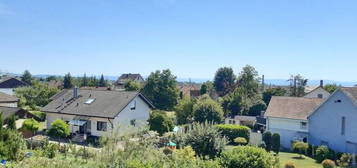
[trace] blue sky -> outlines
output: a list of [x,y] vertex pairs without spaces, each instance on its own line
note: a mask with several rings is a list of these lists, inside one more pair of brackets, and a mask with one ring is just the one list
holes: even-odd
[[253,65],[261,74],[265,74],[266,78],[288,78],[290,74],[295,74],[299,73],[310,79],[325,79],[349,81],[357,79],[357,1],[330,0],[49,0],[0,0],[0,70],[10,72],[20,73],[28,68],[33,74],[63,74],[67,72],[77,75],[85,73],[98,75],[102,73],[106,75],[117,75],[128,72],[139,73],[146,75],[155,70],[169,68],[180,78],[212,78],[218,67],[225,66],[231,66],[237,74],[243,66],[247,64]]

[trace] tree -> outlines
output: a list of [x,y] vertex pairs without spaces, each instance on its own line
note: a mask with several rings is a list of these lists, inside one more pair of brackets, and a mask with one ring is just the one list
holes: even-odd
[[266,148],[265,147],[266,151],[270,152],[272,147],[272,133],[268,131],[264,133],[262,138],[265,144]]
[[127,80],[126,82],[125,80],[124,87],[126,91],[139,91],[141,89],[141,85],[140,83],[133,80]]
[[273,134],[271,140],[272,138],[272,150],[277,154],[279,153],[280,149],[280,135],[277,133],[275,133]]
[[241,90],[238,87],[235,91],[229,94],[228,94],[222,98],[220,102],[226,116],[228,115],[230,116],[241,115],[244,110],[243,103],[243,98]]
[[3,127],[4,123],[3,122],[3,117],[2,116],[3,114],[0,110],[0,141],[3,141],[3,136],[4,138],[3,133],[3,129],[4,131]]
[[195,99],[191,99],[188,97],[184,97],[184,98],[180,100],[178,104],[176,105],[175,110],[177,121],[178,124],[187,124],[192,122],[193,120],[193,107],[196,102]]
[[88,79],[86,75],[86,72],[83,77],[81,82],[81,86],[85,87],[88,86]]
[[238,82],[238,87],[240,87],[246,97],[251,98],[256,98],[259,93],[259,85],[260,79],[258,75],[258,73],[255,69],[255,68],[249,65],[244,66],[238,77],[237,84]]
[[332,93],[337,90],[338,86],[335,84],[328,84],[324,86],[324,88],[327,92]]
[[256,100],[256,102],[253,102],[252,106],[250,106],[248,113],[249,116],[260,116],[262,113],[263,112],[266,110],[267,106],[264,102],[265,101],[258,99],[260,100]]
[[57,80],[57,77],[52,75],[47,77],[46,76],[46,81],[49,82],[50,81]]
[[303,78],[302,76],[298,74],[299,75],[291,75],[290,79],[287,81],[290,81],[290,96],[296,97],[300,97],[304,95],[305,93],[305,86],[307,85],[308,79]]
[[22,81],[30,85],[32,84],[33,77],[32,77],[31,73],[27,70],[26,69],[21,77],[21,81]]
[[74,87],[73,83],[72,79],[73,80],[70,73],[66,74],[64,77],[64,82],[63,80],[64,86],[65,89],[73,88]]
[[58,119],[56,120],[51,123],[51,127],[48,131],[48,135],[54,137],[58,138],[60,144],[60,138],[65,138],[69,136],[70,134],[70,132],[69,125],[65,122],[62,120]]
[[272,88],[268,89],[263,92],[263,101],[264,101],[266,105],[268,105],[273,95],[274,96],[284,96],[286,94],[286,90],[280,87],[276,87],[278,88]]
[[161,135],[162,135],[166,132],[171,132],[174,127],[173,121],[168,117],[164,111],[153,111],[148,121],[149,122],[150,130],[156,131]]
[[16,116],[14,115],[12,115],[8,118],[7,123],[7,128],[9,129],[16,130]]
[[208,97],[204,97],[206,98],[201,98],[194,106],[193,108],[194,120],[198,122],[202,122],[209,121],[207,122],[220,123],[223,119],[223,115],[224,113],[220,105],[219,104]]
[[155,107],[162,110],[172,110],[177,103],[178,102],[179,94],[179,90],[178,92],[176,77],[172,75],[170,70],[168,68],[167,70],[152,72],[148,78],[146,83],[143,89],[142,90],[143,95],[144,95],[150,100],[151,100]]
[[308,144],[303,142],[298,141],[298,142],[293,143],[292,147],[293,151],[297,151],[299,154],[300,158],[302,158],[302,154],[306,153],[306,152],[308,148]]
[[214,79],[214,87],[217,92],[219,96],[223,96],[232,91],[235,87],[236,76],[235,76],[232,68],[228,67],[221,67],[223,68],[219,68],[216,73]]
[[107,84],[104,78],[103,73],[100,78],[99,85],[99,87],[106,87],[107,85]]
[[207,93],[208,91],[208,86],[204,83],[203,85],[202,83],[200,90],[200,94],[203,95]]
[[52,87],[48,86],[50,85],[44,83],[34,82],[32,86],[22,87],[15,89],[15,95],[20,99],[19,104],[20,107],[25,106],[29,106],[32,108],[36,108],[36,106],[38,106],[42,107],[46,105],[50,102],[50,97],[51,97],[57,93],[59,92],[58,88]]
[[[39,127],[40,126],[38,122],[32,118],[30,119],[26,119],[23,124],[22,129],[26,131],[29,131],[34,134],[38,131]],[[33,140],[31,135],[31,137],[31,148],[32,150],[32,146]]]

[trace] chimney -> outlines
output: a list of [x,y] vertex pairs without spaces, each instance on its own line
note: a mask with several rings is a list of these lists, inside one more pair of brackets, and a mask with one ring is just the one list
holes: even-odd
[[73,98],[78,98],[80,94],[80,91],[78,87],[74,87],[73,90]]
[[323,87],[324,86],[323,81],[324,80],[320,80],[320,87]]

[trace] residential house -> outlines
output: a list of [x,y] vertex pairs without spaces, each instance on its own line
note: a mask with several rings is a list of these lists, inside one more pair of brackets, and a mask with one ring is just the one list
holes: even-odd
[[198,97],[202,94],[200,94],[200,89],[198,85],[196,84],[192,84],[183,83],[179,84],[178,88],[180,92],[181,92],[183,96],[194,98]]
[[14,95],[14,90],[19,87],[27,86],[28,84],[16,78],[5,78],[0,81],[0,92],[5,93],[10,95]]
[[131,80],[132,80],[139,83],[144,83],[145,81],[143,77],[139,74],[133,74],[130,73],[126,74],[122,74],[115,83],[115,87],[118,89],[124,89],[124,85],[126,81]]
[[39,119],[39,118],[26,110],[22,109],[23,108],[13,107],[8,107],[0,106],[0,113],[2,114],[2,118],[5,120],[9,118],[14,115],[15,115],[19,118],[32,118]]
[[273,133],[279,133],[281,137],[281,147],[289,149],[292,142],[298,140],[306,142],[308,137],[309,129],[308,131],[309,126],[308,119],[309,114],[313,112],[325,99],[315,98],[293,97],[287,97],[273,96],[269,104],[265,115],[267,119],[266,124],[267,130]]
[[321,79],[320,84],[320,86],[316,87],[305,94],[307,95],[303,96],[306,98],[320,98],[325,99],[329,97],[330,95],[330,93],[326,91],[323,87],[323,82]]
[[257,117],[253,116],[245,116],[237,115],[233,117],[229,117],[225,119],[225,124],[235,124],[240,125],[251,126],[251,127],[255,125],[257,121]]
[[0,106],[9,107],[17,107],[19,100],[19,99],[14,96],[10,95],[0,92]]
[[62,91],[51,98],[52,101],[41,110],[47,113],[47,128],[50,128],[52,122],[58,119],[64,120],[70,125],[71,133],[84,137],[89,136],[101,136],[110,130],[117,129],[131,125],[136,127],[140,127],[146,124],[149,118],[150,112],[154,107],[143,95],[138,92],[117,91],[107,90],[90,90],[76,88],[72,89],[67,89]]
[[336,91],[327,99],[308,117],[309,123],[309,136],[308,140],[310,144],[317,145],[326,145],[335,151],[340,152],[357,153],[357,87],[351,87],[349,88],[341,88]]

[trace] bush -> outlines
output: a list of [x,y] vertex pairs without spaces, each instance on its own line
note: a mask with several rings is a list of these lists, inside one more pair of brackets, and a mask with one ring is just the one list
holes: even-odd
[[277,154],[279,153],[280,149],[280,135],[278,133],[274,133],[272,136],[271,142],[272,144],[272,150]]
[[51,123],[51,127],[48,131],[48,135],[54,137],[61,138],[65,138],[69,136],[70,134],[69,125],[62,120],[58,119],[59,120],[56,120]]
[[330,159],[332,158],[331,154],[332,155],[328,147],[326,146],[319,146],[316,150],[315,154],[315,158],[318,163],[320,163],[324,160],[326,159]]
[[248,143],[246,139],[242,137],[237,137],[239,138],[234,139],[234,142],[239,145],[246,145]]
[[41,121],[45,121],[46,119],[46,113],[45,112],[37,111],[33,111],[32,114],[36,115],[40,120]]
[[239,137],[243,137],[244,138],[249,142],[250,134],[250,128],[245,126],[236,125],[230,124],[221,124],[216,126],[223,136],[227,137],[230,142],[233,142],[235,138]]
[[284,168],[295,168],[296,167],[294,163],[292,162],[287,162],[284,166]]
[[270,168],[274,166],[274,161],[275,159],[271,154],[260,148],[247,146],[240,146],[230,150],[226,151],[222,153],[220,158],[219,161],[222,167],[229,168]]
[[213,158],[217,156],[222,152],[224,148],[227,143],[226,137],[222,137],[218,129],[212,125],[207,122],[204,123],[200,123],[202,124],[197,123],[190,125],[186,132],[182,132],[177,135],[176,139],[181,139],[181,140],[183,144],[179,144],[179,146],[191,146],[198,156],[208,156],[211,158]]
[[150,119],[148,120],[150,128],[150,130],[156,131],[161,135],[162,135],[166,132],[170,132],[174,128],[174,124],[172,120],[167,115],[164,111],[153,111],[151,115],[150,114]]
[[216,102],[210,98],[201,98],[193,107],[193,112],[194,120],[197,122],[201,122],[201,123],[206,121],[216,123],[220,123],[223,119],[224,112],[223,112],[222,108],[219,103]]
[[262,137],[263,142],[264,140],[265,146],[266,151],[270,152],[272,147],[272,133],[268,131],[264,133]]
[[302,158],[302,154],[306,154],[306,152],[308,148],[308,144],[303,142],[298,141],[298,142],[293,143],[292,148],[294,152],[298,152],[300,154],[300,158]]
[[337,160],[338,166],[345,168],[349,166],[350,166],[350,164],[352,160],[352,156],[349,154],[342,154],[342,155],[338,161]]
[[323,161],[322,164],[323,168],[335,168],[336,166],[334,161],[327,159]]

